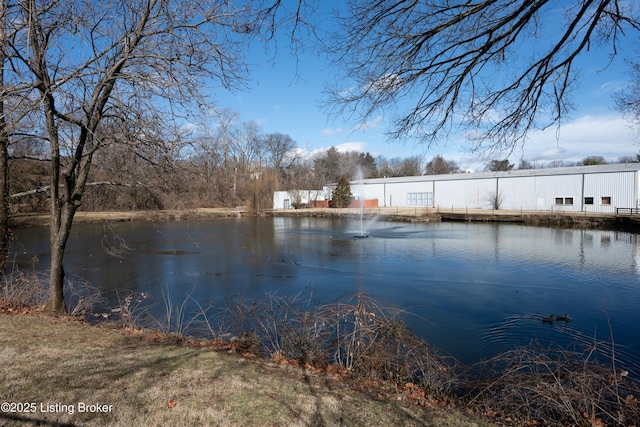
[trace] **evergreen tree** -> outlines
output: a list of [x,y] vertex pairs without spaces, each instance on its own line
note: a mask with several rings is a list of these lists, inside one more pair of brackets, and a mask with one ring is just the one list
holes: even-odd
[[349,182],[345,176],[341,176],[339,179],[336,187],[332,193],[332,197],[331,199],[330,206],[336,208],[341,208],[348,207],[352,197],[352,195]]

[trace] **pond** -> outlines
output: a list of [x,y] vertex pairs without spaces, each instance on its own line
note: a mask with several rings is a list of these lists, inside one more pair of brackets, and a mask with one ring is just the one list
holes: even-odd
[[[220,305],[240,296],[246,300],[259,300],[272,293],[287,297],[309,289],[316,304],[330,303],[358,292],[366,292],[381,304],[402,309],[411,314],[405,318],[412,330],[467,365],[535,340],[544,346],[554,343],[564,346],[610,341],[613,334],[616,358],[631,374],[640,375],[640,242],[637,234],[613,231],[560,229],[507,224],[465,223],[395,223],[373,218],[365,223],[367,238],[353,238],[360,233],[361,225],[356,219],[280,218],[230,218],[202,221],[161,222],[130,222],[74,226],[66,254],[65,272],[97,286],[113,306],[126,291],[144,292],[162,304],[163,295],[180,304],[189,295],[203,305]],[[36,269],[47,270],[49,261],[47,229],[41,228],[15,230],[14,257],[20,268],[28,270],[32,259],[37,258]],[[543,322],[551,314],[570,317],[570,321]],[[595,351],[609,356],[610,345],[599,343]]]

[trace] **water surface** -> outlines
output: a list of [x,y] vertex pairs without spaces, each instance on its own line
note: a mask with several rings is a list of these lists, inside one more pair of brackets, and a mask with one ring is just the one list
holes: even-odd
[[[139,222],[74,226],[66,255],[65,269],[68,275],[92,282],[114,305],[125,291],[145,292],[161,302],[164,293],[179,303],[189,294],[203,304],[221,304],[240,295],[246,300],[261,300],[268,292],[286,296],[310,288],[315,303],[329,303],[357,292],[367,292],[382,304],[402,308],[413,314],[406,318],[411,328],[443,351],[453,355],[462,362],[470,364],[535,340],[545,347],[553,342],[567,347],[573,343],[589,345],[614,338],[617,358],[633,373],[640,373],[639,319],[640,297],[640,250],[638,235],[615,231],[571,230],[504,224],[448,223],[412,224],[372,221],[365,223],[367,239],[354,239],[361,226],[357,220],[302,218],[231,218],[210,220],[155,223]],[[47,269],[49,260],[46,228],[16,230],[15,259],[24,270],[34,256],[38,260],[36,268]],[[543,316],[569,314],[571,322],[542,323]],[[610,346],[598,343],[597,352],[610,354]]]

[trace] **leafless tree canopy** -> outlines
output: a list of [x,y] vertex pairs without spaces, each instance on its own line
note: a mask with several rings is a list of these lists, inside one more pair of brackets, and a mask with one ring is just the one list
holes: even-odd
[[[50,292],[47,310],[64,313],[62,258],[75,213],[81,204],[95,154],[109,144],[123,143],[133,147],[144,147],[137,152],[150,160],[179,157],[184,132],[181,128],[194,110],[204,107],[213,87],[232,88],[242,84],[246,71],[243,55],[248,43],[258,36],[270,41],[276,29],[297,26],[302,1],[294,11],[270,0],[250,2],[158,0],[103,1],[79,0],[6,0],[0,13],[3,31],[0,35],[3,55],[2,107],[11,97],[34,100],[36,114],[35,133],[48,142],[50,159],[51,267]],[[3,137],[1,143],[0,161],[7,150],[7,137]],[[252,151],[241,153],[247,158],[256,154]],[[245,135],[255,133],[253,128],[246,128]],[[2,121],[0,133],[7,134]],[[12,132],[22,132],[19,128],[13,127]],[[5,88],[21,88],[7,92]]]
[[605,48],[611,56],[617,55],[621,36],[637,37],[639,4],[620,0],[575,0],[571,2],[552,0],[479,0],[475,1],[459,0],[350,0],[341,19],[338,40],[332,51],[341,67],[341,73],[355,80],[355,88],[331,87],[332,103],[339,113],[353,113],[367,117],[387,107],[405,108],[398,102],[407,102],[408,106],[397,114],[390,136],[397,139],[413,137],[431,144],[448,132],[466,130],[478,149],[511,149],[523,141],[529,130],[560,124],[571,105],[568,95],[579,75],[576,62],[581,55],[588,56],[594,48]]
[[616,106],[619,111],[623,112],[627,119],[638,129],[640,129],[640,63],[634,61],[632,68],[631,77],[632,83],[629,87],[615,95]]
[[446,174],[459,173],[460,169],[456,162],[452,160],[448,160],[439,155],[432,157],[432,160],[427,163],[426,168],[426,174],[429,175]]

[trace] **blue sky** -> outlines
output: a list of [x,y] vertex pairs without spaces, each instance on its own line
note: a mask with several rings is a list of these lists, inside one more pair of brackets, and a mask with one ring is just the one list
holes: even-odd
[[[458,162],[459,166],[474,170],[480,169],[486,160],[469,152],[462,136],[450,135],[431,148],[411,143],[388,142],[385,132],[390,124],[390,118],[382,114],[371,117],[368,123],[359,123],[354,119],[333,116],[320,106],[327,78],[332,75],[328,62],[311,50],[298,52],[297,61],[282,42],[276,56],[271,52],[266,55],[260,46],[254,46],[247,58],[248,63],[254,64],[247,89],[233,93],[217,90],[214,96],[218,107],[231,109],[239,112],[241,121],[256,121],[265,133],[278,132],[290,135],[305,153],[310,154],[335,146],[340,150],[352,150],[370,152],[373,156],[398,157],[421,156],[428,160],[438,154]],[[622,53],[610,62],[607,51],[599,51],[596,46],[579,63],[581,77],[578,88],[572,94],[572,100],[578,107],[570,113],[569,119],[560,127],[531,133],[524,147],[515,151],[509,158],[515,164],[522,158],[532,162],[543,163],[551,161],[578,161],[589,155],[601,156],[613,162],[622,156],[633,156],[640,150],[636,133],[614,108],[612,94],[629,84],[629,67],[623,58],[637,53],[633,46],[638,39],[637,34],[632,33],[623,43]]]

